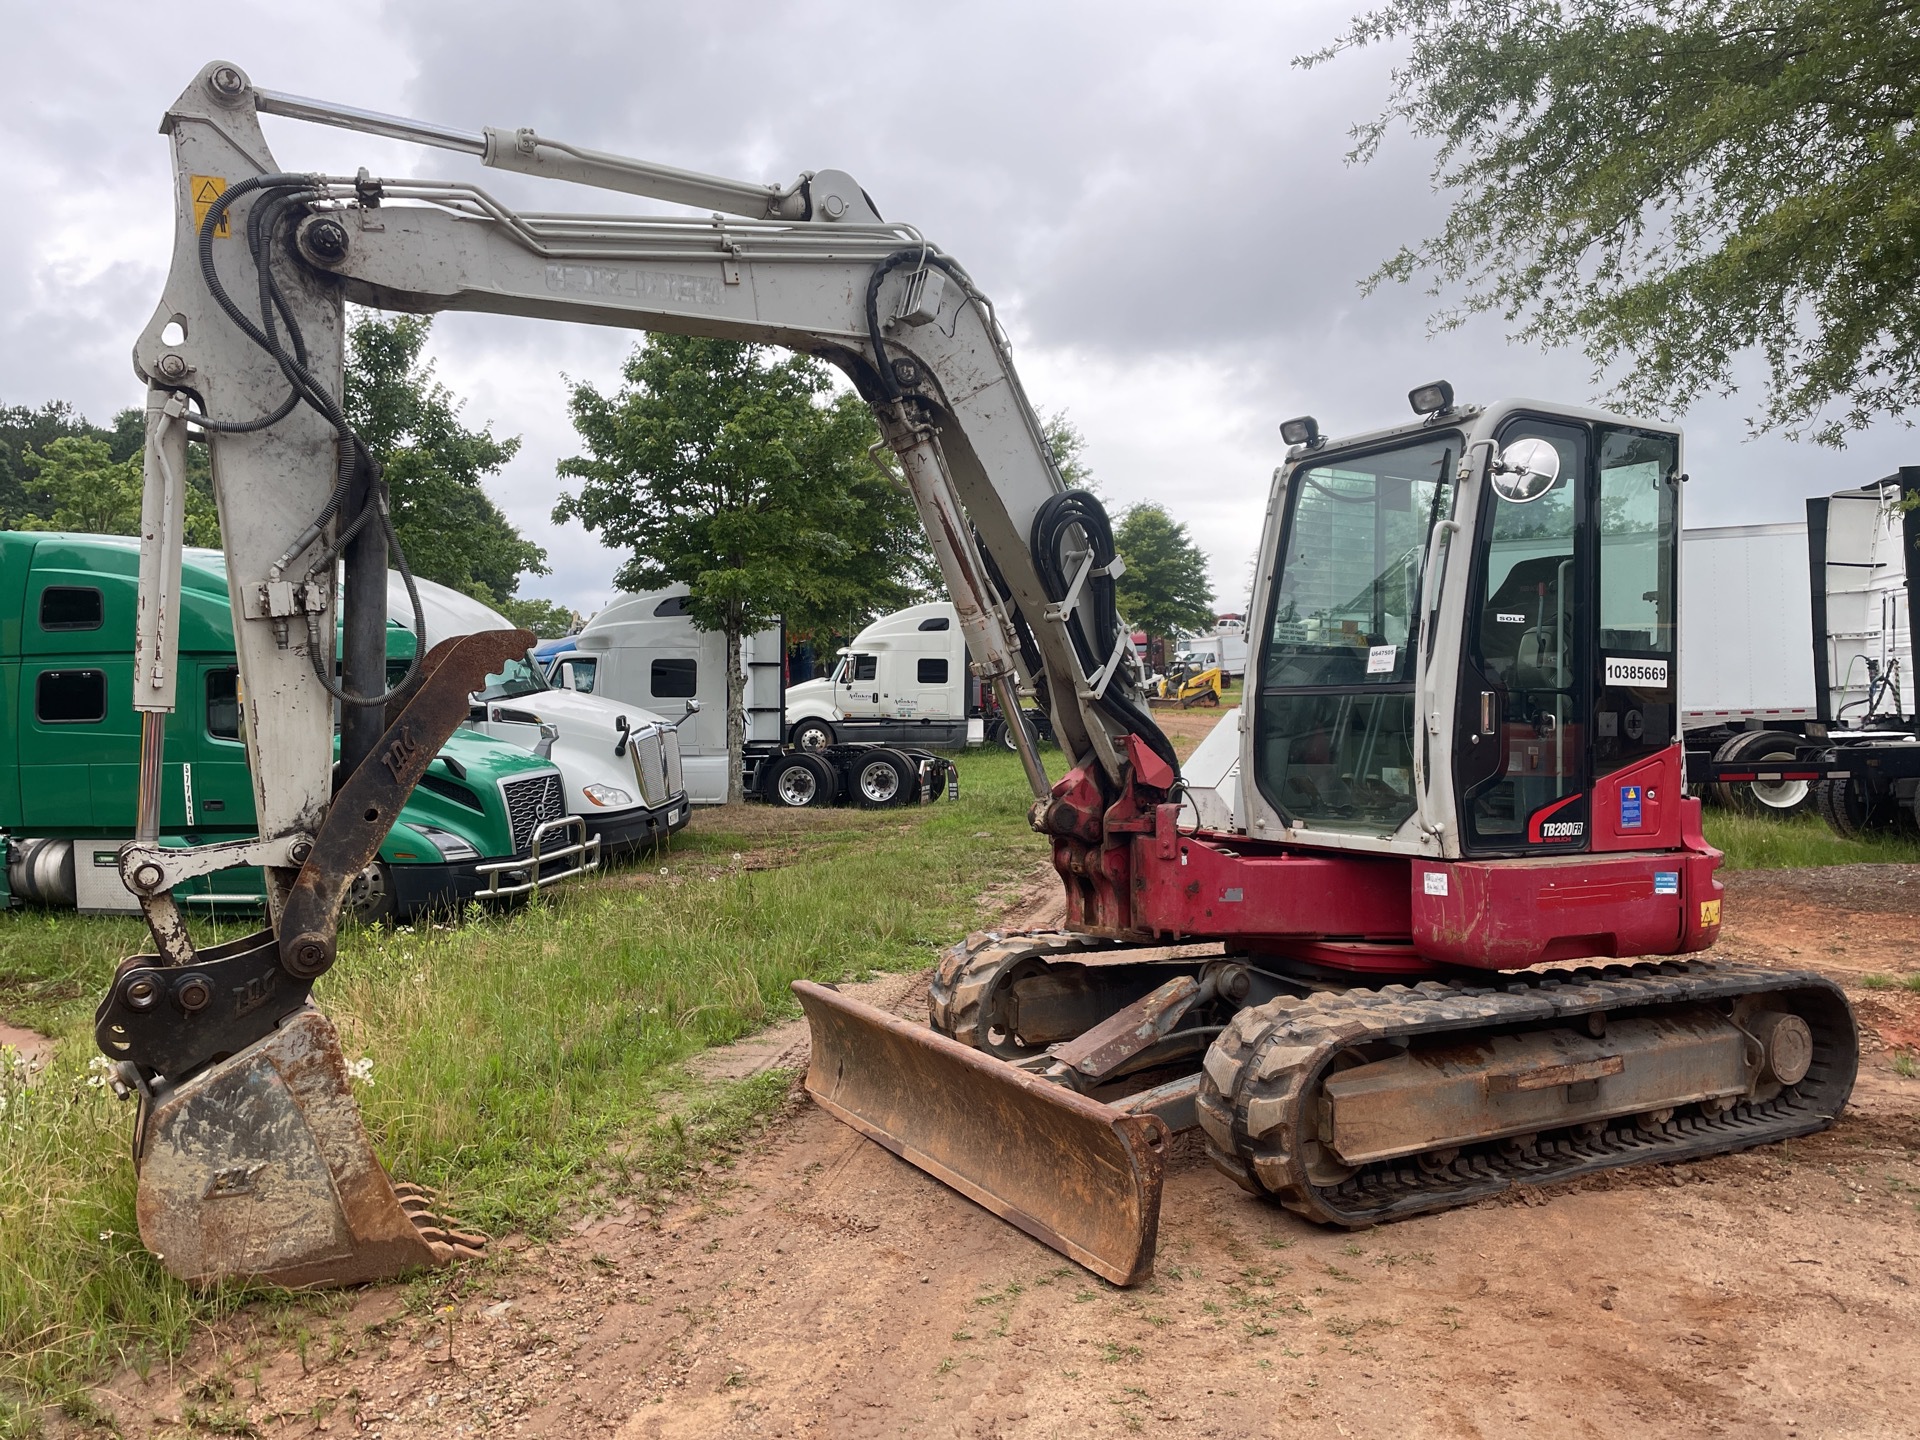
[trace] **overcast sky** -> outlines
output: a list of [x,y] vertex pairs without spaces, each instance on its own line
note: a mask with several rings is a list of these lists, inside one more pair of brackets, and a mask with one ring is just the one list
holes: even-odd
[[[528,125],[574,143],[754,181],[788,181],[804,169],[850,170],[889,218],[912,222],[960,259],[1001,309],[1029,395],[1042,410],[1066,409],[1088,439],[1087,457],[1110,501],[1162,500],[1207,551],[1221,609],[1241,609],[1283,418],[1310,412],[1334,435],[1398,420],[1412,384],[1445,376],[1468,401],[1518,394],[1585,403],[1597,395],[1581,356],[1510,346],[1496,321],[1428,338],[1429,300],[1415,287],[1361,296],[1356,282],[1399,245],[1433,231],[1445,210],[1428,185],[1428,154],[1401,135],[1366,169],[1346,167],[1347,130],[1384,97],[1386,57],[1366,54],[1305,74],[1288,62],[1334,35],[1355,3],[1040,3],[922,6],[742,0],[726,5],[490,1],[174,6],[6,0],[10,91],[0,152],[0,403],[68,399],[97,421],[142,398],[127,353],[158,297],[170,248],[169,156],[156,122],[206,60],[238,61],[261,86],[464,127]],[[548,550],[554,572],[521,588],[590,611],[607,599],[618,560],[577,525],[551,525],[555,461],[574,452],[563,375],[611,386],[633,338],[620,332],[472,315],[437,320],[431,352],[472,422],[525,441],[491,491],[516,524]],[[1887,423],[1839,452],[1746,435],[1759,398],[1735,396],[1687,414],[1689,525],[1797,520],[1803,497],[1874,479],[1917,455],[1906,428]],[[475,179],[508,201],[536,208],[618,209],[621,200],[487,171],[465,158],[266,117],[267,134],[285,168]]]

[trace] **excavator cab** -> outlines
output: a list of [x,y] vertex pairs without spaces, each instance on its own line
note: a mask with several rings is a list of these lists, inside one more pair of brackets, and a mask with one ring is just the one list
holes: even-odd
[[1256,807],[1253,824],[1307,845],[1324,835],[1342,847],[1462,858],[1585,852],[1595,847],[1593,787],[1601,777],[1655,760],[1612,818],[1623,835],[1660,833],[1649,816],[1679,812],[1680,788],[1674,645],[1680,467],[1679,434],[1608,415],[1520,406],[1438,413],[1402,434],[1298,452],[1290,465],[1249,729]]

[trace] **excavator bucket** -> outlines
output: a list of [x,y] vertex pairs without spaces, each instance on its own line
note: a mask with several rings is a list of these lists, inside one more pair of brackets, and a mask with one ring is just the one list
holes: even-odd
[[237,1276],[292,1287],[355,1284],[480,1253],[481,1238],[446,1230],[426,1210],[426,1195],[413,1187],[395,1188],[375,1157],[353,1098],[335,1027],[318,1010],[308,1008],[235,1056],[163,1095],[143,1119],[136,1205],[141,1238],[174,1276],[195,1284]]
[[1121,1112],[965,1046],[930,1029],[850,999],[832,988],[800,980],[792,986],[808,1018],[812,1042],[806,1089],[826,1111],[1071,1259],[1118,1285],[1135,1284],[1152,1274],[1168,1129],[1156,1116]]

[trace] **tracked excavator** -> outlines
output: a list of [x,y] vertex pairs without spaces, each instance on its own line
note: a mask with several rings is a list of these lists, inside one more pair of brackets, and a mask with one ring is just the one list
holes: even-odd
[[[1259,642],[1238,721],[1241,789],[1231,809],[1184,784],[1114,602],[1120,565],[1100,502],[1062,484],[988,298],[957,261],[833,169],[778,186],[741,183],[593,151],[522,129],[450,129],[260,89],[234,64],[205,67],[167,113],[178,235],[164,295],[134,354],[149,389],[136,707],[144,713],[139,832],[119,855],[155,944],[122,964],[98,1010],[97,1039],[137,1101],[140,1233],[173,1273],[197,1282],[244,1275],[294,1285],[366,1281],[478,1250],[376,1161],[351,1095],[337,1036],[310,993],[335,959],[339,901],[487,672],[527,647],[524,633],[471,636],[436,647],[387,688],[386,570],[406,572],[377,467],[341,410],[343,306],[481,311],[781,345],[836,364],[871,407],[923,520],[979,672],[1010,714],[1026,686],[1052,715],[1062,774],[1018,736],[1038,831],[1067,894],[1059,931],[970,936],[939,960],[927,1026],[869,1009],[823,984],[795,984],[814,1037],[807,1089],[832,1114],[1104,1277],[1125,1285],[1151,1273],[1168,1143],[1196,1127],[1211,1161],[1247,1191],[1319,1223],[1359,1227],[1620,1165],[1700,1157],[1822,1129],[1839,1116],[1856,1072],[1856,1032],[1845,997],[1823,977],[1696,960],[1721,925],[1718,861],[1685,788],[1676,724],[1681,435],[1666,424],[1534,401],[1464,404],[1442,383],[1415,389],[1406,421],[1337,441],[1292,420],[1266,512],[1254,601]],[[257,841],[184,849],[159,846],[188,437],[208,443],[229,571],[260,831]],[[284,172],[261,133],[265,114],[463,153],[489,167],[688,207],[669,215],[519,212],[471,182]],[[182,879],[240,862],[266,868],[271,923],[242,940],[198,947],[167,896]]]

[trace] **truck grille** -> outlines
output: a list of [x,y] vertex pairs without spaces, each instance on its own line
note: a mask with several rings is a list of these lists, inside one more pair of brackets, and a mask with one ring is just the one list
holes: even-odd
[[662,736],[667,788],[670,797],[683,793],[685,788],[677,730],[666,730]]
[[535,776],[503,782],[502,790],[509,814],[513,848],[516,855],[529,849],[535,829],[541,824],[565,814],[563,782],[557,771],[543,776]]
[[660,731],[650,729],[632,736],[629,747],[636,778],[644,801],[651,808],[657,808],[665,803],[669,794],[666,768],[662,751]]

